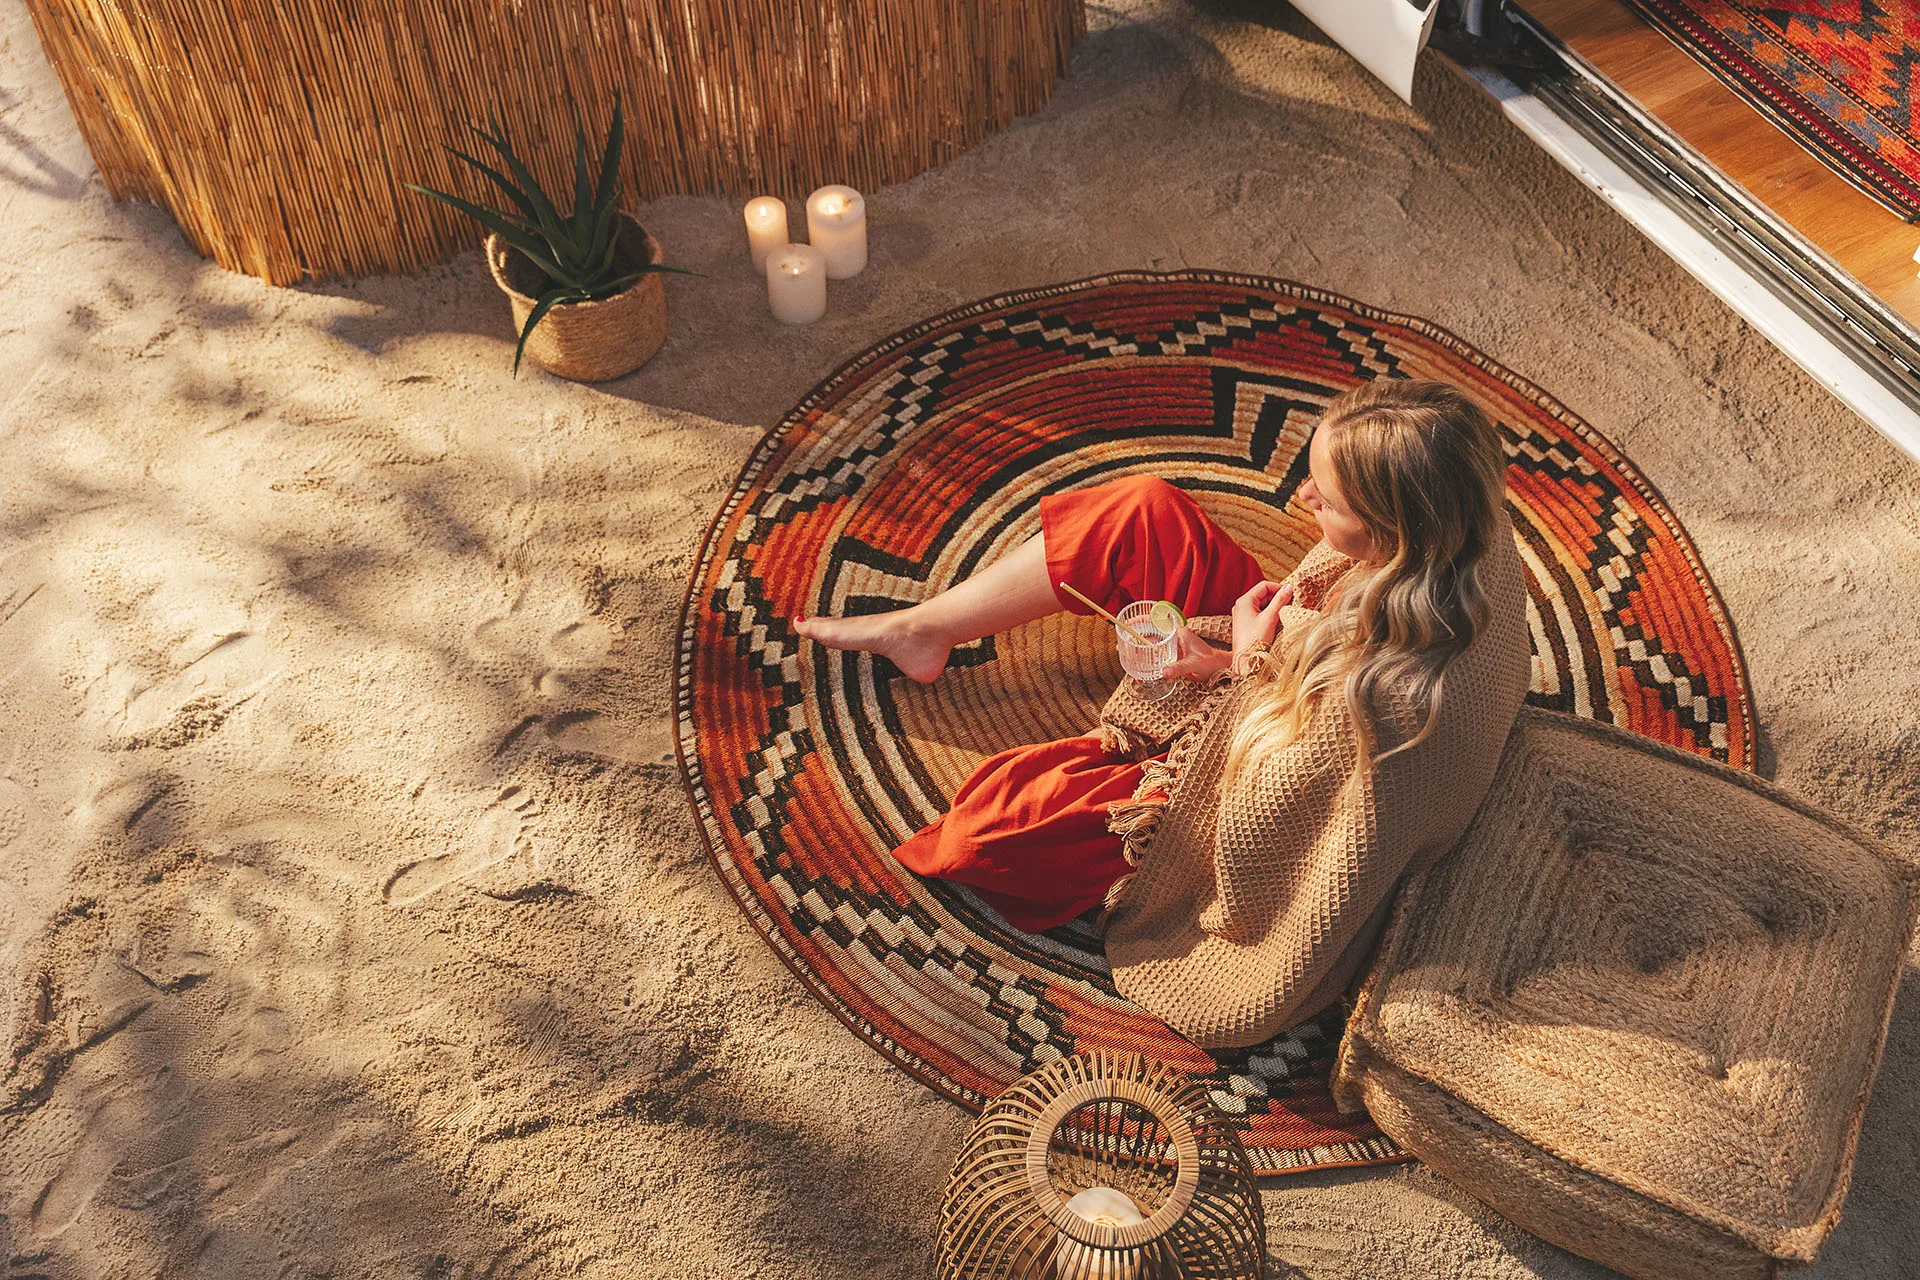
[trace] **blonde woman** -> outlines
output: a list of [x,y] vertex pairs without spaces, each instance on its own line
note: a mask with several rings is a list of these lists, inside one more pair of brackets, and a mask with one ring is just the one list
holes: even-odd
[[1298,491],[1324,536],[1285,581],[1275,582],[1179,488],[1143,477],[1042,499],[1041,533],[974,577],[911,609],[861,618],[797,620],[798,632],[830,647],[880,652],[918,681],[937,678],[953,646],[1078,604],[1055,593],[1064,580],[1114,612],[1132,600],[1171,599],[1191,621],[1169,674],[1185,678],[1173,696],[1150,703],[1127,680],[1107,703],[1096,735],[1013,749],[985,761],[955,795],[951,809],[895,852],[909,869],[969,884],[1013,925],[1036,932],[1104,904],[1107,951],[1119,991],[1204,1048],[1243,1046],[1268,1039],[1342,998],[1372,945],[1398,881],[1443,855],[1460,837],[1483,797],[1530,679],[1523,578],[1503,500],[1504,466],[1494,428],[1466,395],[1444,383],[1381,379],[1332,400],[1309,441],[1309,476]]

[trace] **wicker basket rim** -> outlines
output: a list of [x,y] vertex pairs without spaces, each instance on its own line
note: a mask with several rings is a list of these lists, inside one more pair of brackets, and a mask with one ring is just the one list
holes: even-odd
[[[1184,1214],[1199,1188],[1199,1145],[1191,1122],[1170,1105],[1171,1101],[1161,1090],[1136,1080],[1095,1078],[1076,1083],[1051,1100],[1036,1119],[1025,1148],[1027,1190],[1032,1205],[1059,1230],[1079,1243],[1104,1248],[1134,1249],[1165,1236]],[[1167,1129],[1176,1167],[1175,1182],[1165,1201],[1146,1220],[1128,1227],[1114,1228],[1088,1222],[1067,1206],[1067,1198],[1049,1183],[1046,1167],[1047,1153],[1056,1130],[1071,1112],[1101,1099],[1119,1099],[1143,1109]]]
[[[520,254],[518,250],[501,240],[497,232],[489,232],[485,242],[486,254],[491,275],[498,287],[510,297],[530,307],[537,304],[537,300],[514,287],[506,277],[505,266],[509,254]],[[553,310],[585,310],[624,302],[639,290],[659,281],[659,273],[650,273],[634,281],[619,293],[603,299],[558,304]],[[629,212],[620,210],[618,217],[641,232],[646,253],[645,265],[658,265],[662,260],[664,250],[657,239]]]

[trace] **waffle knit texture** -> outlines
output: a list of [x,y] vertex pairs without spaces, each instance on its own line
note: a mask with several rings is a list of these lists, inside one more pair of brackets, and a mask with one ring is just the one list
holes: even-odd
[[[1531,649],[1525,623],[1524,579],[1509,520],[1502,514],[1487,564],[1489,623],[1450,667],[1434,731],[1424,742],[1377,764],[1356,790],[1343,790],[1359,748],[1354,726],[1341,699],[1320,708],[1298,740],[1245,767],[1224,794],[1220,779],[1247,682],[1226,676],[1185,685],[1159,703],[1144,702],[1126,680],[1104,706],[1100,733],[1112,749],[1141,757],[1168,746],[1165,762],[1150,762],[1135,801],[1114,807],[1112,823],[1136,868],[1108,897],[1106,948],[1118,991],[1205,1049],[1243,1046],[1267,1040],[1333,1003],[1347,990],[1379,932],[1396,884],[1441,857],[1463,834],[1493,776],[1505,738],[1529,686]],[[1288,578],[1296,597],[1279,611],[1282,629],[1309,623],[1353,564],[1322,541]],[[1415,735],[1421,720],[1406,697],[1390,691],[1377,708],[1376,752]],[[1226,619],[1196,620],[1195,631],[1222,639]],[[1160,803],[1144,793],[1162,788],[1170,798]]]

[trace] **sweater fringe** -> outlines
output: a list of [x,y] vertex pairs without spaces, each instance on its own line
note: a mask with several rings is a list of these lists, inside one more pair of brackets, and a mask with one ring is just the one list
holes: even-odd
[[1152,752],[1158,745],[1150,737],[1137,731],[1103,720],[1096,726],[1096,733],[1104,750],[1112,755],[1126,759],[1134,760]]
[[1157,828],[1164,813],[1166,801],[1158,798],[1136,799],[1114,803],[1109,807],[1107,829],[1122,838],[1124,855],[1129,865],[1138,866],[1140,854],[1146,842]]
[[[1211,683],[1208,696],[1176,726],[1169,738],[1172,744],[1164,759],[1146,759],[1132,798],[1109,805],[1107,829],[1121,838],[1123,856],[1130,867],[1140,867],[1170,805],[1184,764],[1191,756],[1227,682],[1218,680]],[[1113,754],[1135,759],[1148,754],[1159,746],[1152,738],[1102,719],[1097,729],[1103,747]],[[1115,880],[1104,896],[1099,926],[1103,933],[1107,922],[1123,902],[1137,874],[1131,871]]]

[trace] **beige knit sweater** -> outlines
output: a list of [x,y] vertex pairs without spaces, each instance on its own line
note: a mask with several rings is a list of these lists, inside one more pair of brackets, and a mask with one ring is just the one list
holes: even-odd
[[[1141,758],[1169,746],[1166,761],[1150,761],[1134,803],[1114,806],[1109,826],[1123,836],[1134,871],[1108,897],[1106,948],[1118,991],[1203,1048],[1261,1043],[1338,1000],[1375,942],[1397,883],[1447,852],[1468,826],[1490,782],[1531,677],[1523,576],[1510,524],[1503,515],[1489,568],[1491,621],[1449,669],[1435,732],[1422,743],[1379,764],[1355,795],[1341,796],[1358,744],[1344,705],[1322,709],[1299,740],[1246,768],[1224,796],[1219,782],[1245,683],[1223,674],[1206,683],[1187,682],[1160,703],[1144,702],[1126,680],[1103,708],[1100,730],[1110,749]],[[1289,577],[1296,599],[1279,612],[1283,629],[1309,621],[1352,564],[1322,542]],[[1406,699],[1391,696],[1380,710],[1377,751],[1412,737],[1421,722]],[[1230,639],[1229,619],[1196,619],[1192,629],[1210,639]]]

